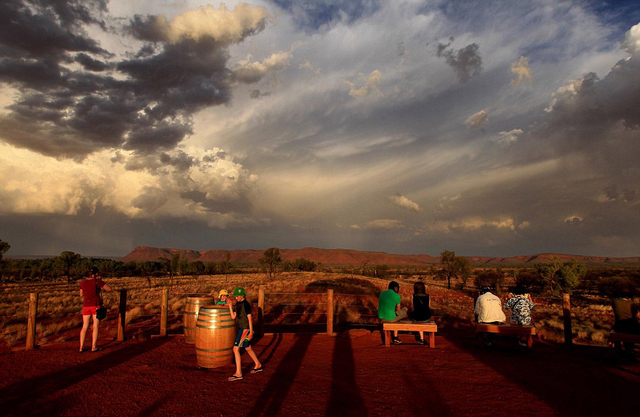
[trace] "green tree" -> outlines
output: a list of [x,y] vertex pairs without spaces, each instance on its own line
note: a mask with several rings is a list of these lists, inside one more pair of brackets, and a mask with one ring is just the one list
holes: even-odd
[[562,293],[565,340],[565,344],[572,345],[572,334],[571,311],[570,297],[574,288],[578,287],[582,278],[586,275],[587,269],[584,264],[576,260],[563,261],[558,258],[553,258],[547,263],[536,264],[535,268],[540,277],[544,279],[546,283],[556,295]]
[[81,255],[70,251],[63,251],[59,257],[62,267],[67,278],[67,284],[71,283],[70,282],[71,276],[71,271],[74,266],[81,260]]
[[275,274],[277,266],[283,262],[280,256],[280,252],[278,248],[273,247],[268,249],[263,253],[263,257],[259,259],[259,263],[264,266],[267,270],[268,276],[271,280]]
[[180,264],[180,253],[176,253],[172,255],[170,263],[170,284],[172,288],[173,286],[173,279],[178,273],[179,268]]
[[441,262],[442,268],[438,274],[441,278],[446,279],[448,283],[447,287],[451,290],[451,282],[452,278],[461,278],[463,281],[463,287],[471,274],[472,270],[470,261],[467,258],[456,256],[454,251],[445,250],[441,254]]

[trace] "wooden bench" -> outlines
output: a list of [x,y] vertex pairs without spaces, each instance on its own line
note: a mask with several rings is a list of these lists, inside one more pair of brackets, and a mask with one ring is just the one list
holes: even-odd
[[622,349],[622,343],[640,343],[640,335],[627,333],[617,332],[612,330],[609,335],[608,341],[613,344],[617,351]]
[[383,328],[385,340],[385,346],[390,347],[391,336],[390,331],[409,331],[413,332],[422,331],[429,334],[429,348],[435,348],[435,334],[437,331],[437,325],[433,322],[425,322],[399,321],[397,322],[383,322]]
[[484,333],[490,333],[511,336],[526,337],[527,341],[527,346],[530,350],[533,345],[533,336],[536,335],[536,330],[534,326],[525,326],[505,324],[494,324],[476,323],[476,335],[478,336]]

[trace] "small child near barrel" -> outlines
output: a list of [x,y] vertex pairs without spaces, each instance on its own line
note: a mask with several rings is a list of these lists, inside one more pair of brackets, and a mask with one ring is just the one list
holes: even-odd
[[243,379],[241,364],[240,348],[244,348],[254,362],[254,367],[250,373],[257,373],[263,370],[262,365],[250,345],[250,341],[254,336],[251,312],[251,305],[246,299],[246,294],[244,288],[240,287],[236,287],[233,292],[233,295],[236,299],[235,312],[231,303],[228,304],[232,319],[236,320],[238,326],[238,330],[233,349],[236,363],[236,372],[228,378],[228,382]]

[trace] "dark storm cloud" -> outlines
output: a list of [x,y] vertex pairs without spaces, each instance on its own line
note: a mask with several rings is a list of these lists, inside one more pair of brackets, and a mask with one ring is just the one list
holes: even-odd
[[482,67],[482,60],[479,51],[479,47],[476,43],[470,44],[463,48],[456,51],[452,48],[450,46],[454,39],[450,37],[450,42],[446,44],[439,43],[436,48],[436,56],[444,58],[446,62],[456,73],[461,83],[466,83],[472,76],[480,74]]
[[316,30],[325,25],[337,20],[344,20],[349,24],[359,19],[373,14],[380,9],[380,4],[379,0],[272,0],[270,1],[292,14],[294,20],[298,27],[306,31]]
[[105,27],[101,17],[106,8],[105,1],[77,2],[26,0],[8,0],[0,4],[0,81],[18,89],[19,97],[8,108],[11,112],[0,117],[0,137],[13,145],[56,157],[70,157],[80,159],[97,150],[108,148],[122,148],[145,154],[173,148],[192,132],[191,114],[207,107],[228,103],[230,99],[230,71],[227,67],[229,44],[264,28],[264,19],[253,26],[248,25],[237,38],[219,41],[206,34],[193,38],[183,34],[168,40],[169,26],[163,16],[133,17],[126,29],[136,38],[153,43],[144,44],[132,58],[119,61],[86,35],[82,25],[93,24]]

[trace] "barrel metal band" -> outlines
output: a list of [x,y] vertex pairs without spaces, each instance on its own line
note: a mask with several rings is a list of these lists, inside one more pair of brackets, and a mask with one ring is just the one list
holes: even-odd
[[199,328],[212,329],[219,329],[230,328],[235,327],[235,325],[227,326],[219,326],[215,325],[211,326],[205,326],[198,324],[195,326]]
[[198,351],[205,352],[218,352],[231,351],[232,349],[232,347],[220,349],[205,349],[196,347],[197,352]]

